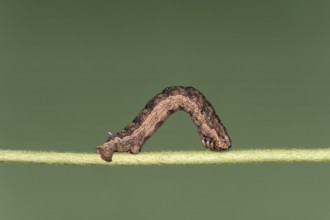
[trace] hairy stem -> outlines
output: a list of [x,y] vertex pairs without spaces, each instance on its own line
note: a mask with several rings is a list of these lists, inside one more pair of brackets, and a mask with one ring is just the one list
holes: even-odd
[[163,152],[145,152],[138,155],[133,155],[125,153],[119,153],[114,155],[115,159],[112,163],[107,163],[101,160],[97,154],[93,153],[81,153],[59,152],[33,151],[11,150],[0,150],[0,162],[28,163],[51,164],[91,165],[105,165],[109,166],[124,165],[156,165],[191,164],[233,164],[246,163],[269,162],[330,162],[330,148],[325,148],[321,149],[263,149],[237,150],[222,152],[198,151],[185,151]]

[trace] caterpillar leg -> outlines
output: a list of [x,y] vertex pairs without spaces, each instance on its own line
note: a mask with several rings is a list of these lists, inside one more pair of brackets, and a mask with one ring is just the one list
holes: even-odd
[[141,152],[141,147],[137,146],[132,146],[134,147],[131,147],[129,152],[132,154],[139,154],[137,153]]

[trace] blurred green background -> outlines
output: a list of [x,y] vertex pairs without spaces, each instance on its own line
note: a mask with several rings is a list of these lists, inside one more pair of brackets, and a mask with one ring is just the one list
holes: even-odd
[[[329,146],[330,108],[329,98],[330,88],[330,1],[256,1],[126,1],[0,1],[0,149],[12,149],[95,152],[95,147],[105,141],[108,131],[118,131],[132,120],[150,98],[167,86],[174,85],[194,86],[202,91],[215,108],[233,140],[233,150],[240,149],[283,147],[287,148],[300,147],[316,148]],[[132,167],[62,166],[11,164],[0,164],[0,220],[19,219],[190,219],[330,219],[329,164],[296,163],[292,164],[261,164],[198,166]],[[203,150],[194,125],[187,113],[175,113],[144,146],[143,151],[190,150]]]

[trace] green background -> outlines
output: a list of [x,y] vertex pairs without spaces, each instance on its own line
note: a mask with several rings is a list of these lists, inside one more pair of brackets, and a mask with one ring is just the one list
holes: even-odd
[[[329,146],[330,108],[329,98],[330,88],[330,3],[326,1],[177,1],[0,1],[0,149],[11,149],[95,152],[95,147],[105,141],[108,131],[118,131],[131,121],[149,99],[168,85],[194,86],[202,91],[215,108],[233,140],[233,150],[276,147],[287,148],[316,148]],[[292,164],[265,164],[181,166],[118,167],[0,164],[0,219],[149,219],[330,219],[329,164],[296,163]],[[145,145],[142,151],[191,150],[203,149],[194,126],[187,113],[174,114]]]

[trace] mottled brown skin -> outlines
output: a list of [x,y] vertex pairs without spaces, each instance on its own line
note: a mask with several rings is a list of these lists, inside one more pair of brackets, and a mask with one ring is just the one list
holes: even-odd
[[109,138],[105,143],[97,148],[97,150],[100,154],[102,159],[109,162],[112,160],[112,156],[114,152],[129,152],[133,154],[136,154],[140,152],[143,145],[151,136],[164,122],[170,115],[177,111],[182,110],[190,114],[194,123],[198,128],[198,133],[204,146],[212,150],[225,150],[231,148],[231,140],[225,128],[221,122],[214,109],[201,92],[192,87],[173,86],[165,88],[162,92],[153,97],[146,105],[142,111],[136,116],[134,120],[121,131],[117,133],[113,134],[109,131]]

